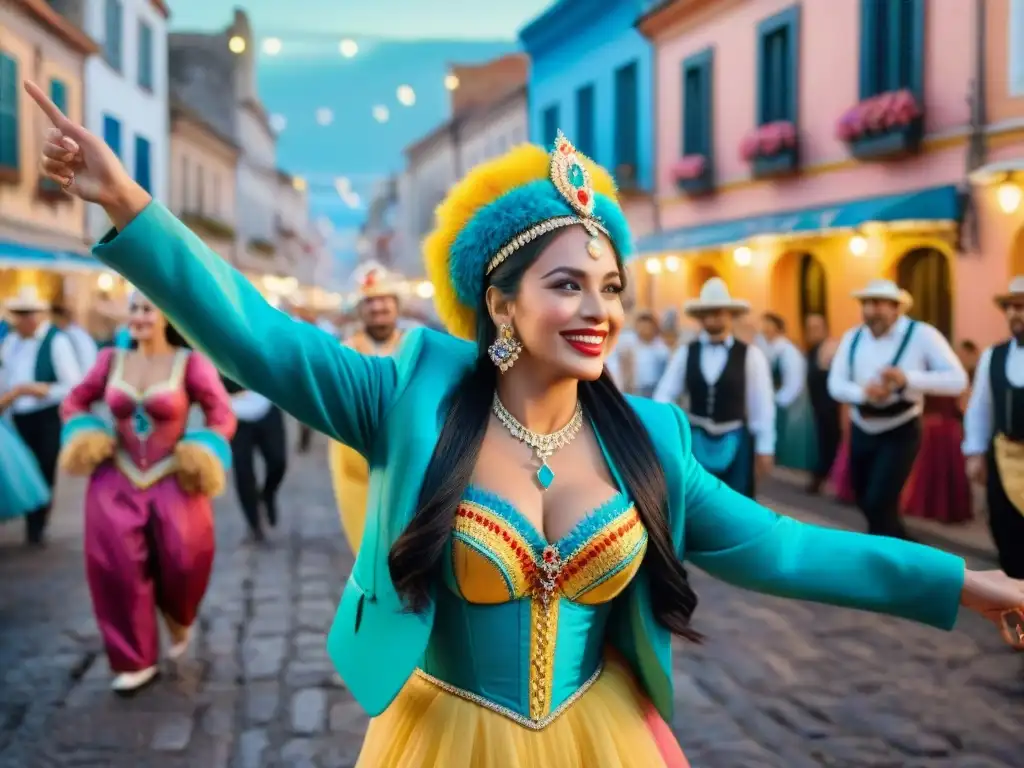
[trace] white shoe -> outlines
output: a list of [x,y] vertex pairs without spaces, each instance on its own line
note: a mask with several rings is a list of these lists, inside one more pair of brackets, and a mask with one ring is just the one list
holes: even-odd
[[185,632],[183,639],[169,647],[167,654],[168,659],[173,660],[178,660],[185,654],[189,647],[192,635],[192,627],[189,627]]
[[153,666],[146,669],[134,672],[127,672],[118,674],[112,682],[111,686],[112,690],[120,694],[128,694],[133,693],[153,680],[158,673],[158,667]]

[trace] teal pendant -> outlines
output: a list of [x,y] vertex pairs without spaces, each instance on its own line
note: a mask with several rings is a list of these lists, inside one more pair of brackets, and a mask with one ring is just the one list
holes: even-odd
[[536,474],[537,479],[543,490],[547,490],[551,485],[555,477],[554,473],[546,463],[543,463]]
[[152,431],[152,423],[142,406],[138,405],[134,413],[133,424],[135,433],[139,438],[144,439],[148,437]]

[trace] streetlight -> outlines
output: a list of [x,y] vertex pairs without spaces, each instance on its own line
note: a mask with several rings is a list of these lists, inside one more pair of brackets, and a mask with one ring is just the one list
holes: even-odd
[[245,52],[247,45],[245,38],[236,35],[229,38],[228,46],[230,51],[235,54],[241,54]]
[[452,91],[456,90],[460,84],[459,78],[453,74],[448,74],[444,79],[444,85],[447,90]]
[[868,241],[863,235],[854,235],[850,240],[848,246],[850,252],[853,256],[858,257],[864,256],[868,250]]
[[997,189],[997,201],[1001,210],[1007,214],[1011,214],[1015,212],[1021,204],[1022,198],[1022,192],[1020,187],[1012,181],[1004,181]]
[[734,250],[733,257],[736,264],[741,267],[745,267],[751,264],[753,255],[751,249],[746,246],[740,246]]

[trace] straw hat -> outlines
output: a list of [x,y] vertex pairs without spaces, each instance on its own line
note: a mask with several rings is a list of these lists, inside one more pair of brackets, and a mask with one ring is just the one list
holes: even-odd
[[1019,299],[1024,299],[1024,276],[1015,276],[1011,281],[1006,293],[997,295],[994,299],[997,305],[1003,308],[1012,301]]
[[4,303],[4,309],[9,312],[21,313],[40,312],[45,312],[50,310],[50,304],[39,296],[36,286],[26,285],[21,287],[16,295]]
[[352,279],[354,286],[351,297],[355,304],[364,299],[385,296],[391,296],[397,298],[404,292],[405,282],[398,274],[388,270],[382,265],[374,261],[368,261],[359,265],[353,272]]
[[893,281],[884,279],[877,279],[870,282],[865,288],[851,293],[852,297],[860,301],[872,300],[891,301],[897,304],[904,309],[909,309],[913,302],[911,295],[897,286]]
[[698,299],[688,300],[684,305],[684,312],[689,315],[698,315],[704,312],[720,310],[725,310],[737,315],[747,313],[751,307],[748,302],[732,298],[725,282],[720,277],[711,277],[702,287]]

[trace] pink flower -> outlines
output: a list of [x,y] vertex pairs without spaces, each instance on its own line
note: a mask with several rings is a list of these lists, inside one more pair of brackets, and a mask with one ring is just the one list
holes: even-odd
[[748,163],[753,161],[758,155],[760,151],[758,135],[756,131],[746,135],[741,143],[740,150],[741,159]]
[[906,88],[893,93],[889,105],[889,110],[886,116],[887,127],[904,127],[921,116],[921,110],[914,95]]
[[671,172],[674,179],[678,181],[695,179],[701,177],[705,172],[707,165],[707,160],[705,156],[700,154],[691,154],[683,157],[676,162],[671,168]]

